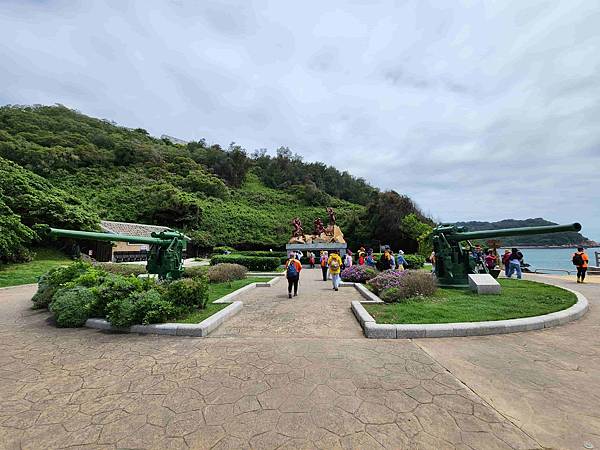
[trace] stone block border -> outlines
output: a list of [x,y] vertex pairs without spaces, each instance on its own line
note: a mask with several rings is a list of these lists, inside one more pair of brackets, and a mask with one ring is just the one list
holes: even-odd
[[130,333],[167,335],[205,337],[217,328],[224,322],[235,315],[242,309],[243,305],[242,301],[234,301],[233,299],[248,290],[260,287],[270,287],[280,280],[279,276],[267,282],[263,282],[253,283],[243,287],[217,300],[213,303],[230,303],[228,306],[205,319],[201,322],[196,324],[174,323],[166,323],[146,325],[134,325],[128,328],[122,328],[114,327],[105,319],[93,318],[86,320],[85,327],[103,330]]
[[575,294],[577,298],[576,304],[564,310],[539,316],[506,320],[436,324],[377,324],[374,318],[368,313],[362,304],[377,303],[383,303],[380,299],[360,284],[366,290],[372,295],[368,297],[355,285],[357,289],[366,298],[376,297],[379,301],[352,301],[351,308],[355,316],[360,323],[367,338],[382,339],[404,339],[423,338],[476,336],[511,333],[544,329],[564,324],[579,319],[587,312],[589,307],[587,299],[581,293],[564,287],[559,287]]

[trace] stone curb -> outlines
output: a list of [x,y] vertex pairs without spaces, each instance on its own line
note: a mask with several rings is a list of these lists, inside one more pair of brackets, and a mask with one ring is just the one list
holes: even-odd
[[354,286],[364,298],[368,301],[372,303],[383,303],[383,301],[375,294],[368,289],[362,284],[357,282]]
[[0,291],[5,290],[17,288],[28,287],[33,287],[33,286],[37,287],[39,285],[36,283],[29,283],[31,284],[26,284],[16,285],[12,286],[0,287]]
[[[383,303],[379,298],[377,302],[371,301],[353,301],[351,307],[355,316],[362,326],[364,334],[367,338],[384,339],[401,339],[478,336],[511,333],[544,329],[564,324],[581,318],[589,309],[588,299],[580,293],[571,289],[557,286],[575,294],[577,298],[576,304],[564,310],[539,316],[515,319],[491,321],[437,324],[378,324],[361,304]],[[362,293],[357,284],[355,287]]]
[[129,328],[120,328],[111,326],[109,322],[104,319],[93,318],[86,321],[85,326],[89,328],[111,331],[145,334],[173,335],[184,336],[205,337],[224,322],[227,319],[235,315],[244,307],[242,302],[236,301],[197,324],[173,323],[168,323],[145,325],[134,325]]

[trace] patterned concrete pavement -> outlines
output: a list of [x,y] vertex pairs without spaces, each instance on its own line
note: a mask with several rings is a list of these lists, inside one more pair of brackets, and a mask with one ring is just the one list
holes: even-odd
[[109,334],[89,329],[61,330],[47,324],[47,313],[28,310],[34,287],[21,287],[0,291],[0,448],[429,448],[434,449],[457,448],[540,448],[538,440],[520,429],[410,340],[364,340],[349,310],[350,301],[357,299],[355,290],[325,291],[317,273],[304,272],[300,298],[290,301],[282,295],[284,285],[247,292],[245,311],[210,338]]

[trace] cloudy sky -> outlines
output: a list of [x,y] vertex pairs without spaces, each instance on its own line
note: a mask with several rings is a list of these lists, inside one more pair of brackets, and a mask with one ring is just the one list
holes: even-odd
[[248,149],[266,148],[271,152],[283,144],[308,160],[320,160],[367,179],[377,187],[411,195],[424,210],[440,220],[497,220],[505,218],[542,217],[559,222],[581,221],[587,236],[600,240],[600,4],[597,0],[583,1],[365,1],[271,1],[43,1],[0,1],[0,104],[64,104],[93,116],[110,119],[129,127],[143,127],[154,135],[167,134],[188,140],[201,138],[227,146],[232,140]]

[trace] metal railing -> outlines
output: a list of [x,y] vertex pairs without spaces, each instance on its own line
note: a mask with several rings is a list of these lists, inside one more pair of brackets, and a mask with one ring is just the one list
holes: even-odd
[[569,275],[570,275],[577,272],[574,270],[558,269],[540,268],[536,268],[536,269],[532,271],[532,273],[541,274],[543,274],[549,271],[552,272],[563,272]]

